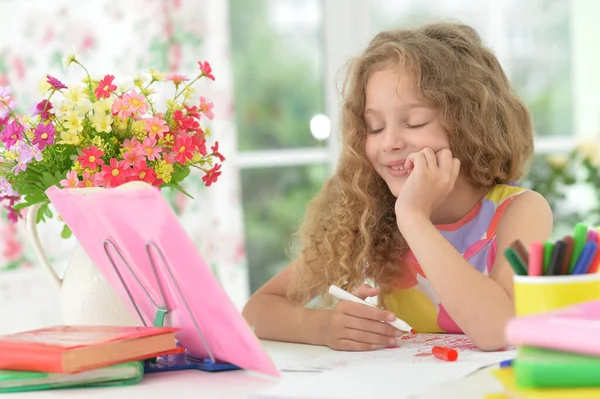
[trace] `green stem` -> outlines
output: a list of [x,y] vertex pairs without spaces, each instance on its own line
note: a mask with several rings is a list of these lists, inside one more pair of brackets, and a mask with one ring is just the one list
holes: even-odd
[[87,76],[88,80],[87,85],[89,90],[90,98],[91,101],[94,102],[95,98],[94,92],[92,88],[91,79],[91,77],[86,67],[78,61],[76,60],[72,61],[77,64],[83,68]]

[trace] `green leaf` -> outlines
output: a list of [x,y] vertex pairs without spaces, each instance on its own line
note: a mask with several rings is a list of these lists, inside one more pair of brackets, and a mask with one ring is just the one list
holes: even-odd
[[65,224],[61,233],[61,237],[65,239],[71,237],[72,233],[70,229],[67,224]]
[[54,176],[48,172],[44,172],[42,176],[42,182],[44,186],[44,190],[48,188],[58,184],[58,182]]
[[174,171],[172,175],[172,179],[171,181],[176,184],[184,180],[190,173],[190,168],[188,167],[177,167]]

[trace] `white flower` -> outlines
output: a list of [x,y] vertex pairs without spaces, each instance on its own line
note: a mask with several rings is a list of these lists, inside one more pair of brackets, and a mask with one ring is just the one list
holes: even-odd
[[73,50],[72,50],[65,55],[62,60],[63,67],[66,69],[70,66],[70,64],[76,61],[77,61],[76,57]]

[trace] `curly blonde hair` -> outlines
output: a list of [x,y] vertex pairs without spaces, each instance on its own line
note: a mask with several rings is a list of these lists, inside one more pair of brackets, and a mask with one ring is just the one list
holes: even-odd
[[461,161],[461,173],[475,187],[488,187],[518,179],[533,150],[533,131],[529,112],[513,90],[497,58],[482,42],[475,30],[462,24],[438,23],[415,29],[387,31],[376,35],[362,55],[348,63],[347,77],[342,93],[344,101],[341,113],[341,152],[336,173],[328,180],[320,192],[308,206],[304,221],[298,232],[302,249],[301,259],[295,265],[292,281],[288,289],[288,296],[292,301],[305,304],[311,299],[326,292],[328,285],[335,284],[351,290],[367,279],[373,280],[385,294],[389,290],[395,276],[402,272],[401,259],[408,246],[397,228],[394,207],[395,198],[367,159],[365,149],[367,131],[364,116],[366,84],[374,71],[390,68],[407,69],[413,73],[419,87],[423,102],[432,106],[438,111],[440,123],[448,134],[451,152]]

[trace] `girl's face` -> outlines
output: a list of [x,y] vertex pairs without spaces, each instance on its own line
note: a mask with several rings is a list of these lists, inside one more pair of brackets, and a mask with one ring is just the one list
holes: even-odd
[[409,154],[419,151],[426,147],[430,147],[436,152],[449,147],[449,141],[446,133],[439,124],[436,110],[423,104],[419,99],[419,90],[414,80],[413,74],[409,70],[385,69],[373,73],[369,78],[366,89],[366,101],[364,114],[367,128],[367,135],[365,147],[367,157],[378,174],[384,179],[393,195],[397,197],[406,181],[407,174],[404,168],[404,163]]

